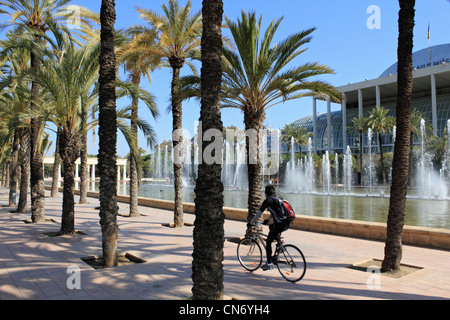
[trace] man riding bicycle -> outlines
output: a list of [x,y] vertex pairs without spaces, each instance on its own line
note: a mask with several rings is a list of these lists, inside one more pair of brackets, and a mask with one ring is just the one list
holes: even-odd
[[262,204],[259,210],[249,223],[248,225],[255,225],[256,221],[260,218],[263,212],[268,208],[270,215],[268,219],[264,220],[263,224],[266,225],[273,219],[274,223],[269,226],[270,231],[266,240],[266,249],[267,263],[260,267],[265,271],[268,270],[273,269],[272,258],[272,248],[271,243],[279,237],[281,233],[289,229],[290,225],[290,219],[280,219],[278,215],[278,211],[280,207],[279,199],[276,195],[276,191],[274,186],[270,185],[265,187],[265,194],[266,198]]

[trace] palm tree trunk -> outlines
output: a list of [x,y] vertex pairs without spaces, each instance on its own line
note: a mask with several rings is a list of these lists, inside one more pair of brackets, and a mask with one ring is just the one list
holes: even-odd
[[51,193],[50,197],[56,197],[58,193],[59,180],[60,174],[60,168],[61,160],[59,150],[59,146],[60,134],[58,129],[57,135],[55,151],[54,161],[52,179]]
[[[224,258],[223,250],[224,240],[223,186],[221,179],[221,163],[206,164],[204,160],[199,165],[195,191],[195,212],[196,218],[194,226],[194,232],[192,272],[193,286],[192,291],[194,300],[223,300],[223,281],[224,275],[222,262]],[[215,129],[221,132],[223,125],[221,120],[220,103],[221,81],[222,74],[221,67],[221,56],[222,40],[221,29],[223,10],[223,1],[211,0],[203,0],[203,33],[201,45],[202,59],[201,82],[201,114],[200,118],[202,131],[199,136],[203,138],[203,133],[210,129]],[[202,141],[202,154],[208,144]],[[221,150],[214,151],[221,154]]]
[[58,234],[60,235],[71,234],[75,234],[75,213],[74,196],[75,174],[75,162],[68,159],[63,161],[64,165],[64,174],[63,197],[62,211],[61,224],[61,228]]
[[[130,155],[130,212],[129,217],[139,217],[138,200],[138,181],[137,166],[134,158]],[[132,97],[132,116],[136,118],[138,117],[138,101],[139,101],[137,97]],[[133,121],[131,121],[131,127],[133,139],[136,143],[136,145],[138,148],[137,124]],[[140,82],[140,78],[138,73],[133,73],[132,80],[133,84],[138,87]]]
[[116,92],[115,88],[116,78],[116,60],[114,52],[115,33],[115,29],[114,25],[116,17],[114,0],[102,0],[100,19],[101,19],[101,46],[99,80],[99,143],[98,166],[100,178],[100,221],[102,232],[102,240],[103,260],[106,267],[110,267],[117,266],[118,261],[117,248],[118,235],[117,212],[117,178],[116,155],[117,134],[116,111]]
[[87,154],[87,133],[84,133],[82,137],[82,144],[80,152],[80,196],[79,203],[82,204],[86,204],[88,203],[87,199],[88,183],[88,175]]
[[390,194],[389,212],[387,222],[387,235],[385,245],[385,255],[382,264],[382,272],[394,271],[399,269],[402,256],[402,243],[401,239],[403,230],[404,222],[406,197],[407,189],[410,141],[411,110],[410,110],[412,94],[412,58],[413,36],[415,9],[415,0],[399,0],[400,7],[399,16],[398,59],[398,88],[396,114],[396,124],[397,130],[392,169],[392,180]]
[[[261,171],[262,167],[261,162],[260,145],[261,137],[260,133],[263,127],[263,123],[265,119],[265,113],[263,109],[258,111],[248,111],[244,113],[245,132],[256,135],[256,141],[251,141],[250,137],[246,135],[246,147],[248,171],[248,215],[247,220],[249,223],[258,211],[262,203],[262,186]],[[255,227],[251,226],[247,228],[246,237],[253,237],[257,231]]]
[[[45,195],[43,171],[43,156],[39,149],[40,141],[39,142],[42,125],[42,121],[38,118],[31,118],[31,135],[30,144],[31,148],[30,165],[31,204],[31,211],[32,209],[31,219],[33,223],[45,222],[44,212],[45,208]],[[39,58],[33,53],[31,53],[31,69],[35,70],[39,70],[40,66]],[[37,82],[33,81],[32,84],[32,93],[33,97],[39,96],[40,87]],[[30,108],[35,109],[39,107],[32,100]],[[38,37],[36,41],[40,41]]]
[[14,133],[12,149],[11,164],[10,184],[9,203],[9,207],[13,207],[15,206],[15,202],[13,198],[14,194],[17,194],[18,171],[18,164],[19,142],[19,136],[18,129],[15,129]]
[[74,199],[75,163],[68,158],[64,158],[63,161],[64,168],[63,181],[64,181],[63,188],[62,214],[61,219],[61,227],[58,235],[73,234],[75,233],[75,216],[74,209],[75,211]]
[[[171,87],[172,107],[173,123],[173,132],[175,132],[182,129],[182,102],[180,98],[178,81],[180,76],[180,71],[184,63],[184,59],[172,56],[169,60],[173,71],[173,75]],[[184,223],[182,196],[182,174],[181,151],[181,147],[179,152],[174,152],[174,186],[175,196],[174,203],[175,201],[174,210],[174,227],[176,228],[183,227]],[[183,143],[183,137],[180,136],[179,139],[173,139],[173,151],[178,150],[177,145]]]
[[27,210],[28,194],[29,190],[30,170],[30,127],[24,127],[19,129],[20,148],[19,152],[21,173],[20,180],[20,192],[18,205],[16,211],[22,213]]
[[75,171],[75,163],[80,154],[81,144],[81,140],[73,134],[63,131],[59,138],[60,147],[59,145],[60,155],[64,165],[63,201],[61,225],[60,235],[67,234],[75,234],[75,207],[74,203]]
[[6,187],[9,185],[10,181],[10,162],[8,161],[6,161],[3,166],[3,170],[2,173],[4,177],[3,178],[3,186]]

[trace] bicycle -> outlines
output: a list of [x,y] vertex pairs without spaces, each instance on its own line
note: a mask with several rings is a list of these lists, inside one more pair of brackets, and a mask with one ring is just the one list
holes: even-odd
[[[306,270],[306,260],[300,249],[291,244],[284,244],[283,237],[279,236],[276,240],[276,249],[271,262],[276,265],[282,277],[286,280],[294,283],[299,281],[304,277]],[[259,230],[255,238],[245,238],[240,241],[237,248],[237,256],[240,263],[245,269],[251,272],[256,271],[261,266],[263,259],[263,252],[261,248],[260,243],[266,248],[266,244],[262,237],[267,237],[268,236],[262,233],[261,222],[257,222],[256,224]]]

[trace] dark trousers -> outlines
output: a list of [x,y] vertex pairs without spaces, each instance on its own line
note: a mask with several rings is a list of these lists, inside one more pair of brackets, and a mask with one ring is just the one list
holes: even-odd
[[278,238],[282,232],[286,231],[289,227],[290,226],[290,222],[288,221],[284,221],[280,223],[275,223],[269,226],[270,231],[266,240],[266,248],[267,262],[270,263],[272,262],[272,242]]

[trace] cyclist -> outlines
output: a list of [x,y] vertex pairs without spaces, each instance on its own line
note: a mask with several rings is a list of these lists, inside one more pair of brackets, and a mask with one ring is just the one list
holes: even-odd
[[266,198],[262,204],[259,210],[249,223],[248,226],[253,226],[267,208],[271,214],[268,219],[264,220],[263,224],[266,225],[273,219],[274,223],[269,226],[270,231],[266,240],[266,252],[267,260],[266,264],[262,265],[261,267],[264,271],[268,270],[273,269],[272,258],[272,248],[271,243],[275,240],[280,236],[282,232],[286,231],[290,226],[290,222],[288,218],[283,220],[279,218],[277,212],[280,207],[276,193],[275,187],[272,185],[267,185],[265,188],[265,194]]

